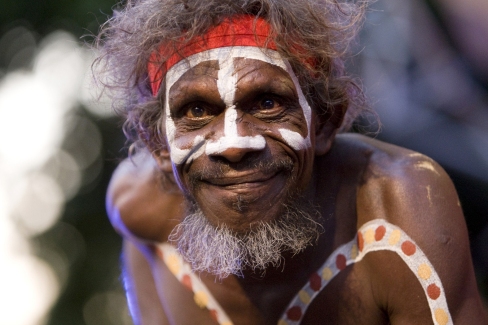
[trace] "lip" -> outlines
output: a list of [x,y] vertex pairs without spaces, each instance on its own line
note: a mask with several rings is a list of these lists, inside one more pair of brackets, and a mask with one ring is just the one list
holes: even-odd
[[278,172],[268,174],[264,174],[258,171],[253,172],[249,172],[232,175],[229,175],[224,177],[205,179],[204,182],[210,185],[226,188],[235,187],[248,186],[252,186],[252,187],[261,185],[273,179],[278,173]]
[[264,200],[268,201],[282,191],[285,181],[284,177],[279,176],[283,174],[278,171],[271,173],[264,173],[258,171],[254,172],[250,172],[234,174],[230,175],[228,174],[223,177],[208,179],[203,181],[204,186],[213,193],[212,196],[219,197],[224,201],[227,199],[234,200],[236,194],[252,202],[260,200]]

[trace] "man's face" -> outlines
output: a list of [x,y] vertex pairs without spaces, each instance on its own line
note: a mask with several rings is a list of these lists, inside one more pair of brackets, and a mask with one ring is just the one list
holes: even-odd
[[303,192],[310,181],[313,161],[313,145],[312,112],[302,93],[296,77],[288,64],[280,58],[277,52],[253,47],[229,47],[210,50],[194,55],[172,67],[166,75],[166,132],[175,173],[180,186],[190,199],[196,203],[213,226],[224,224],[236,232],[249,230],[254,222],[276,220],[283,212],[283,206],[290,197]]

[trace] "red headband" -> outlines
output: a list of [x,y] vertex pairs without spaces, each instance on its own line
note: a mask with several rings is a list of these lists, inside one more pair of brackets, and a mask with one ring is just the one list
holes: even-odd
[[157,96],[162,80],[169,69],[185,58],[204,51],[217,48],[231,46],[249,46],[266,48],[276,50],[276,45],[269,37],[271,33],[271,27],[264,19],[246,15],[239,15],[224,20],[221,24],[211,28],[206,34],[196,37],[183,46],[172,53],[162,65],[159,63],[161,58],[166,56],[168,49],[162,46],[158,52],[154,52],[151,56],[148,65],[148,74],[153,96]]

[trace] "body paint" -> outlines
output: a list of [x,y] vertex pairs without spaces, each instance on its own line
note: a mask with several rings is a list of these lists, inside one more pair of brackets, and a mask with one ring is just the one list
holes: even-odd
[[260,135],[252,137],[246,136],[242,137],[238,135],[237,120],[237,111],[234,104],[235,94],[237,86],[237,77],[235,73],[234,62],[234,56],[229,55],[222,60],[219,60],[219,69],[217,85],[220,95],[226,106],[224,125],[224,136],[214,141],[209,141],[206,146],[205,153],[208,155],[217,154],[221,153],[230,148],[248,148],[258,150],[263,150],[266,144],[264,137]]
[[[295,150],[305,149],[311,146],[310,137],[311,115],[311,109],[302,92],[297,78],[288,62],[284,61],[277,51],[250,46],[234,46],[213,49],[195,54],[173,66],[166,74],[166,94],[165,99],[166,129],[172,162],[177,165],[190,162],[205,152],[207,155],[220,153],[230,148],[248,148],[256,150],[264,149],[266,142],[262,135],[252,136],[239,136],[237,128],[237,113],[234,103],[234,98],[237,81],[235,74],[234,58],[256,59],[277,66],[288,72],[295,86],[300,104],[307,124],[307,134],[305,138],[297,132],[283,128],[279,130],[280,134],[285,142]],[[218,139],[208,142],[192,153],[192,148],[204,141],[202,136],[196,137],[189,148],[183,149],[175,146],[175,136],[176,128],[170,112],[169,101],[169,92],[171,88],[182,76],[185,72],[202,62],[216,60],[219,64],[219,70],[217,84],[220,95],[226,106],[224,128],[224,135]]]
[[[312,303],[334,278],[349,266],[361,262],[367,254],[379,251],[388,251],[396,253],[415,276],[424,292],[434,325],[453,325],[453,320],[448,307],[446,295],[442,282],[432,263],[413,239],[403,230],[397,226],[381,219],[375,219],[364,224],[358,230],[354,239],[340,246],[332,252],[322,266],[311,275],[310,279],[293,298],[278,322],[279,325],[298,325]],[[207,296],[205,307],[209,310],[217,311],[217,324],[227,325],[232,324],[229,318],[217,301],[196,274],[192,272],[190,266],[168,242],[156,245],[158,255],[180,282],[184,283],[185,277],[190,277],[194,285],[189,288],[195,296],[203,291]]]
[[224,130],[224,136],[215,141],[207,143],[205,151],[207,155],[217,154],[221,153],[230,148],[237,148],[242,149],[247,148],[257,150],[261,150],[265,148],[266,142],[263,136],[257,135],[252,137],[248,136],[243,137],[238,135],[237,124],[237,111],[234,104],[233,106],[227,108],[225,113]]
[[355,239],[339,247],[329,256],[324,264],[310,277],[313,281],[308,281],[296,296],[289,304],[278,325],[299,325],[311,303],[319,294],[333,279],[337,275],[347,267],[361,261],[367,254],[378,251],[392,251],[398,255],[417,278],[425,294],[434,325],[454,325],[448,308],[446,296],[441,280],[433,265],[415,241],[404,232],[401,228],[382,219],[375,219],[366,223],[359,228]]
[[425,160],[417,162],[414,166],[416,170],[425,170],[430,171],[434,173],[438,176],[439,176],[439,172],[436,170],[434,165],[431,161]]

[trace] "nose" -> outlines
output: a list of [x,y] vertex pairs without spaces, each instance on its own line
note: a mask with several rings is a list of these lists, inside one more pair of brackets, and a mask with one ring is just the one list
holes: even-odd
[[[266,145],[266,141],[262,135],[249,136],[248,133],[249,127],[245,127],[246,123],[237,123],[237,112],[235,108],[230,107],[226,110],[224,124],[224,134],[218,139],[207,143],[205,151],[208,156],[219,156],[224,158],[231,162],[238,162],[249,152],[263,150]],[[245,136],[239,134],[238,129],[238,124],[241,124],[241,132],[239,132]]]
[[237,148],[228,148],[219,155],[223,157],[227,160],[231,162],[239,162],[246,153],[250,151],[251,150],[245,150]]
[[231,162],[238,162],[249,152],[258,151],[264,149],[266,144],[264,137],[259,135],[252,137],[248,136],[242,137],[227,137],[225,136],[214,142],[207,143],[206,150],[206,154],[210,156],[218,156],[222,157]]

